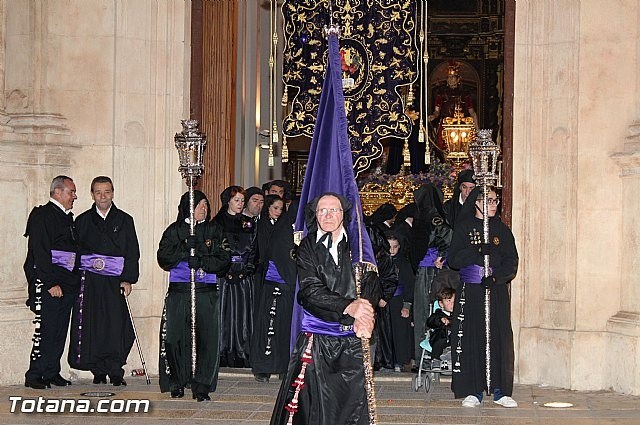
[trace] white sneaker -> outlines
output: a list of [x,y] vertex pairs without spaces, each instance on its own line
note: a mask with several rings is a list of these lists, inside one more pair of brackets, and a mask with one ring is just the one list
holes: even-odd
[[462,407],[476,407],[480,405],[480,402],[478,398],[472,395],[468,395],[462,402]]
[[517,403],[514,399],[509,396],[503,396],[498,400],[494,400],[494,404],[495,403],[502,406],[506,408],[514,408],[519,407]]

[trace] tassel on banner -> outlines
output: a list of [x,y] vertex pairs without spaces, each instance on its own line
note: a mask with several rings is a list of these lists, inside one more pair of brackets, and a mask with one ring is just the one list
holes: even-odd
[[410,167],[411,164],[410,161],[411,160],[410,155],[409,147],[408,143],[408,139],[406,139],[404,144],[403,151],[403,158],[404,162],[403,165],[405,167]]
[[410,107],[413,103],[414,101],[414,97],[413,86],[411,85],[409,85],[408,94],[407,93],[406,103],[406,107]]
[[431,163],[431,159],[430,148],[429,143],[426,143],[425,148],[425,163],[426,165],[430,165]]
[[286,107],[288,103],[288,86],[286,85],[284,85],[284,89],[282,99],[281,101],[281,105],[282,107]]
[[281,152],[281,159],[282,163],[288,163],[288,152],[287,139],[286,135],[283,135],[283,140]]
[[270,144],[268,158],[268,165],[269,167],[273,167],[274,165],[274,159],[273,148]]

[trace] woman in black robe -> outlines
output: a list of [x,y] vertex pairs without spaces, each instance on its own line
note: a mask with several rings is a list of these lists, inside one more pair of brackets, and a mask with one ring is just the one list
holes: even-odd
[[245,201],[245,190],[239,186],[230,186],[223,191],[220,197],[223,206],[215,217],[213,221],[222,227],[224,237],[228,242],[231,253],[231,266],[228,272],[219,278],[221,310],[220,365],[230,367],[250,367],[250,347],[253,328],[254,282],[256,248],[255,244],[256,226],[254,220],[242,213]]
[[[457,290],[453,316],[451,344],[453,359],[452,389],[456,398],[464,398],[463,407],[478,406],[487,387],[485,372],[485,287],[490,288],[490,382],[492,387],[488,389],[494,396],[494,402],[505,407],[517,407],[517,403],[511,398],[514,372],[514,352],[510,313],[510,282],[515,277],[518,266],[518,256],[512,231],[496,215],[499,201],[495,188],[491,187],[488,194],[489,244],[483,244],[482,195],[480,188],[474,189],[465,202],[456,223],[447,261],[452,268],[460,270],[460,282]],[[490,256],[490,277],[484,277],[484,253]]]
[[284,200],[277,195],[267,195],[258,225],[257,241],[260,270],[260,284],[256,286],[256,301],[254,331],[252,339],[252,354],[251,365],[256,380],[260,382],[268,382],[271,374],[285,375],[288,366],[290,350],[291,321],[296,281],[296,264],[294,256],[293,227],[295,216],[284,213]]
[[[195,236],[190,236],[189,192],[185,193],[181,198],[177,220],[166,229],[160,242],[157,254],[158,263],[165,270],[170,272],[170,281],[161,320],[159,369],[160,377],[160,387],[162,392],[170,391],[172,399],[184,397],[184,388],[190,386],[195,400],[202,401],[210,399],[208,393],[216,390],[218,370],[219,302],[216,284],[216,274],[225,272],[229,265],[230,257],[229,253],[224,247],[221,229],[215,224],[209,221],[210,217],[208,200],[203,192],[195,190],[194,197]],[[196,269],[196,319],[197,359],[195,376],[191,377],[192,369],[191,349],[192,345],[191,320],[190,268]],[[190,248],[195,248],[196,256],[190,256]]]

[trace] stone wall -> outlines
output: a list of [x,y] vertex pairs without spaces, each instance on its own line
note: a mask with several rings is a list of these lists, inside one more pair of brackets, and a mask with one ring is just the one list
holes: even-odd
[[[33,206],[47,202],[50,180],[58,174],[67,174],[75,180],[79,197],[74,208],[75,215],[91,207],[90,184],[92,178],[102,174],[111,176],[115,186],[115,203],[134,217],[141,247],[141,277],[130,298],[132,308],[148,367],[157,373],[158,327],[166,286],[166,275],[156,266],[155,253],[162,231],[175,217],[178,199],[183,189],[173,142],[174,133],[181,130],[180,120],[188,117],[190,2],[181,0],[156,1],[152,0],[113,1],[101,0],[0,0],[0,88],[0,187],[6,196],[0,207],[0,231],[5,237],[0,247],[3,258],[0,268],[0,339],[14,341],[0,347],[0,384],[21,382],[28,365],[32,315],[24,305],[26,285],[21,266],[26,252],[26,239],[22,237],[27,216]],[[127,367],[139,367],[140,360],[134,348]]]
[[[513,287],[514,324],[518,351],[518,380],[523,383],[544,384],[580,390],[612,389],[640,395],[638,377],[638,314],[640,303],[633,281],[638,255],[637,195],[631,195],[637,186],[637,164],[631,164],[640,151],[625,141],[638,117],[638,83],[640,74],[639,43],[640,7],[637,2],[615,1],[604,4],[600,2],[535,0],[517,2],[516,17],[514,130],[514,194],[513,227],[521,257],[520,271]],[[631,32],[623,35],[621,27]]]

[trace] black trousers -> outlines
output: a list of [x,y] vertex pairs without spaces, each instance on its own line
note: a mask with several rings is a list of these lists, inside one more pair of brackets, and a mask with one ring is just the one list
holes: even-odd
[[69,326],[71,309],[76,298],[76,294],[65,294],[61,297],[52,297],[47,290],[42,290],[41,319],[39,331],[41,339],[34,341],[32,349],[29,368],[25,375],[26,380],[30,381],[34,381],[40,378],[46,380],[51,379],[61,372],[60,362],[65,346],[67,333]]

